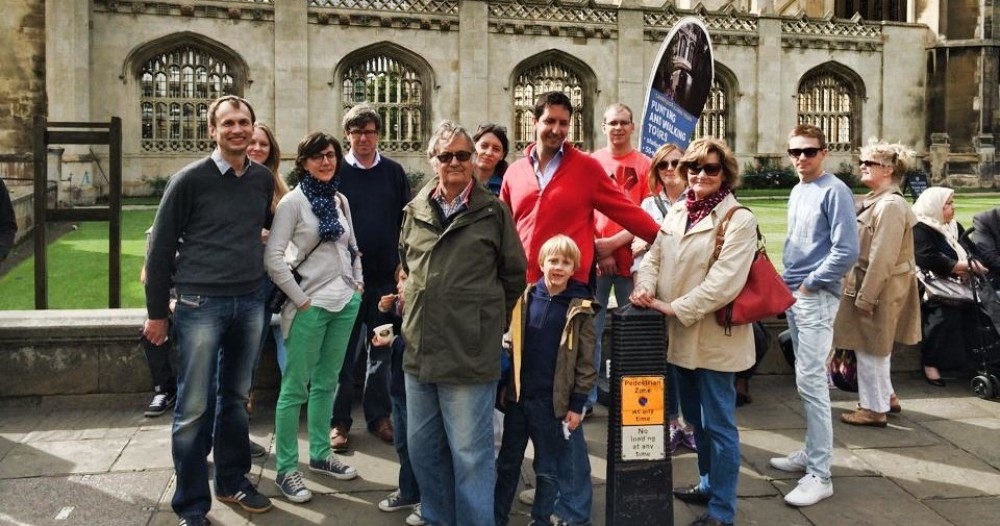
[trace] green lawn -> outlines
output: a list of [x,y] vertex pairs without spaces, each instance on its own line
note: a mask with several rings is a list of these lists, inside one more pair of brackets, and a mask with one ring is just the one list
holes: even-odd
[[[55,309],[102,308],[108,306],[108,222],[84,222],[78,224],[78,229],[67,233],[48,246],[47,259],[48,263],[49,307]],[[144,307],[144,293],[139,277],[144,255],[145,230],[151,225],[155,214],[155,210],[126,210],[122,215],[122,307]],[[34,309],[34,257],[22,262],[10,272],[0,278],[0,310]]]
[[[107,306],[107,231],[107,222],[79,223],[79,229],[68,233],[50,245],[48,250],[49,272],[49,308],[101,308]],[[152,222],[155,210],[125,210],[123,214],[122,237],[122,307],[144,307],[144,291],[138,279],[144,254],[144,232]],[[743,204],[749,207],[757,216],[771,259],[780,270],[786,226],[786,200],[782,198],[772,199],[743,196]],[[34,259],[30,258],[0,278],[0,310],[34,309]],[[993,207],[1000,201],[996,196],[978,196],[974,194],[961,194],[956,197],[956,214],[959,222],[968,227],[974,214]]]

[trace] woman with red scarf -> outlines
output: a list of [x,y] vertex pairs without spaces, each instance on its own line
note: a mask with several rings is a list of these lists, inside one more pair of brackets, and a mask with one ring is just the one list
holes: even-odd
[[735,519],[740,458],[738,432],[735,421],[736,394],[734,387],[734,373],[748,369],[755,361],[752,325],[732,326],[730,336],[716,321],[714,313],[735,299],[745,284],[756,249],[757,220],[748,210],[738,210],[731,216],[720,252],[714,257],[718,226],[729,210],[740,205],[731,192],[739,183],[738,162],[724,141],[708,137],[692,142],[677,169],[687,175],[689,189],[684,202],[671,208],[662,223],[657,237],[640,267],[631,301],[637,306],[656,309],[668,317],[667,361],[675,367],[683,415],[693,425],[698,449],[699,484],[674,490],[674,496],[683,501],[708,505],[707,513],[693,522],[692,526],[731,525]]

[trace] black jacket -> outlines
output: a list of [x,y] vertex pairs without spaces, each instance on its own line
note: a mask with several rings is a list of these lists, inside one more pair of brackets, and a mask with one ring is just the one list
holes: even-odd
[[1000,285],[1000,206],[975,215],[973,219],[974,230],[971,236],[977,254],[990,272],[990,278],[994,285]]

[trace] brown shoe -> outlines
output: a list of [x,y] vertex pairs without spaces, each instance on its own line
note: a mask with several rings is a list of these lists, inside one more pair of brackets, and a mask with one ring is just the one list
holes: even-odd
[[383,417],[375,422],[375,424],[369,429],[373,434],[383,441],[392,444],[394,433],[392,422],[388,417]]
[[[889,413],[894,414],[898,414],[902,412],[901,406],[898,399],[895,394],[891,394],[889,403],[890,405]],[[862,408],[859,402],[855,407],[859,410]]]
[[889,412],[893,414],[898,414],[902,411],[900,402],[897,396],[894,393],[890,395],[889,405],[890,403],[890,408]]
[[862,426],[887,427],[887,417],[885,413],[879,413],[863,408],[855,411],[841,414],[841,420],[845,423],[852,425]]
[[348,437],[349,433],[349,428],[343,424],[335,424],[330,433],[331,450],[338,453],[346,452],[349,448],[349,441]]

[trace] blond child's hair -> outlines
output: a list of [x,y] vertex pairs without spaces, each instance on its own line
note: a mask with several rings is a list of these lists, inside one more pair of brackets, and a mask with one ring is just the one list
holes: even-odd
[[558,234],[547,240],[541,247],[538,254],[538,264],[541,266],[546,258],[553,255],[559,255],[565,257],[573,262],[575,270],[580,267],[581,255],[578,245],[569,236]]

